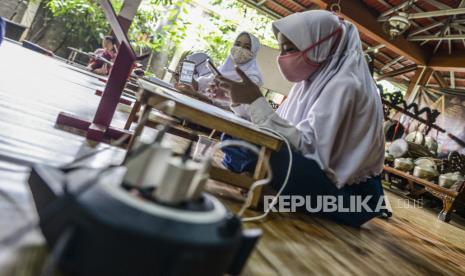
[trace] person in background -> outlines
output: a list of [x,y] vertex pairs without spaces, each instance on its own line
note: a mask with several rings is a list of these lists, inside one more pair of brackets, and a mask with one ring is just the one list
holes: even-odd
[[[229,55],[223,65],[218,68],[218,69],[223,76],[229,79],[237,81],[241,79],[234,68],[237,66],[258,86],[263,85],[263,77],[257,62],[257,55],[260,48],[260,42],[255,36],[247,32],[241,32],[237,37],[232,48]],[[218,89],[214,81],[215,76],[212,74],[201,77],[194,81],[191,89],[211,99],[215,105],[227,108],[232,107],[230,108],[240,116],[244,117],[248,117],[248,116],[245,106],[235,104],[230,106],[231,102],[229,98],[224,92],[224,90]],[[186,88],[177,83],[176,87],[182,90]]]
[[88,69],[97,74],[102,75],[108,75],[111,69],[111,65],[108,63],[102,60],[102,58],[110,62],[114,62],[117,53],[116,48],[116,39],[111,36],[105,36],[102,41],[102,48],[97,49],[93,54],[94,56],[90,61],[88,65]]
[[[310,196],[312,208],[320,196],[331,196],[346,207],[351,206],[351,200],[358,198],[364,200],[369,199],[367,204],[374,212],[362,208],[358,210],[326,212],[320,209],[319,215],[347,225],[358,227],[373,218],[388,213],[385,208],[380,175],[383,169],[384,159],[383,114],[382,103],[375,84],[365,60],[358,31],[354,25],[327,11],[315,10],[290,15],[273,23],[273,29],[278,40],[281,52],[278,61],[279,68],[286,79],[295,83],[286,100],[275,112],[262,95],[258,86],[239,68],[235,68],[243,81],[230,80],[226,77],[217,77],[215,81],[218,87],[228,91],[233,103],[248,105],[251,121],[258,126],[272,129],[285,137],[291,145],[293,153],[293,164],[288,184],[284,189],[282,195]],[[287,173],[289,152],[285,148],[272,156],[271,161],[274,179],[272,185],[279,190]],[[243,170],[239,163],[257,159],[251,154],[247,157],[232,148],[226,148],[224,165],[233,170]]]
[[5,23],[2,17],[0,17],[0,46],[2,43],[5,32]]

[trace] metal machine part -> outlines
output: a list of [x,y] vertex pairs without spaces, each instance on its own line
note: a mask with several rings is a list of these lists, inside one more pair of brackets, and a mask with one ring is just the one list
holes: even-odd
[[[56,257],[58,266],[68,275],[210,275],[239,274],[261,233],[258,229],[242,231],[240,220],[226,209],[216,198],[205,193],[197,200],[189,201],[174,205],[167,205],[158,201],[152,197],[153,191],[133,188],[122,183],[126,168],[122,167],[113,168],[100,175],[97,170],[81,169],[67,174],[57,169],[45,166],[34,166],[30,177],[29,183],[39,215],[41,229],[50,247],[54,249],[62,248]],[[82,187],[91,183],[91,187]]]

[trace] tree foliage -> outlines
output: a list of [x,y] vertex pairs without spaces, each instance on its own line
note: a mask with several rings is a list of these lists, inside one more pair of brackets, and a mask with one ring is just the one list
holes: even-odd
[[207,25],[198,24],[196,27],[197,33],[196,41],[193,44],[195,45],[192,50],[197,51],[204,51],[215,60],[219,62],[225,59],[229,54],[237,34],[241,31],[247,31],[257,36],[262,44],[275,48],[277,47],[276,41],[271,30],[271,25],[272,19],[264,15],[260,14],[255,10],[245,5],[238,1],[226,0],[228,1],[218,0],[210,0],[210,4],[226,14],[231,14],[230,18],[218,14],[214,12],[208,12],[209,21]]
[[[190,10],[198,5],[188,0],[144,0],[136,15],[129,31],[129,37],[133,46],[140,52],[146,52],[150,50],[155,53],[168,51],[167,55],[172,56],[175,48],[181,44],[189,43],[191,50],[207,52],[214,60],[220,61],[226,58],[235,39],[238,31],[248,31],[254,34],[266,45],[276,47],[276,43],[270,28],[272,20],[238,1],[230,0],[226,1],[218,0],[199,0],[218,8],[239,16],[240,20],[234,20],[211,11],[202,12],[202,18],[192,18]],[[101,37],[110,33],[110,28],[99,4],[99,0],[44,0],[43,4],[52,16],[53,21],[59,25],[65,30],[60,37],[62,41],[55,50],[64,49],[68,46],[91,51],[100,45]],[[110,0],[118,13],[121,8],[124,0]]]
[[[78,47],[87,50],[91,50],[100,45],[101,37],[110,33],[110,29],[98,0],[46,0],[45,5],[53,15],[53,19],[63,26],[66,32],[63,36],[63,40],[74,47]],[[129,37],[133,46],[138,50],[149,49],[156,51],[160,49],[163,45],[164,41],[173,41],[178,44],[183,37],[186,29],[187,23],[181,20],[175,20],[173,25],[166,28],[162,28],[157,32],[157,26],[162,19],[170,20],[180,12],[186,11],[184,4],[190,0],[181,0],[177,1],[167,0],[148,0],[143,3],[136,16],[129,32]],[[111,0],[112,3],[117,13],[122,8],[123,0]]]
[[[57,25],[61,25],[66,32],[63,34],[61,46],[68,44],[72,44],[77,45],[74,47],[81,47],[88,50],[92,50],[96,45],[100,45],[100,37],[101,37],[109,32],[109,27],[103,13],[97,0],[46,0],[45,5],[51,13]],[[123,0],[115,0],[117,1],[112,1],[116,8],[120,8]],[[54,51],[59,50],[59,47]]]
[[133,46],[139,49],[150,49],[156,52],[162,49],[165,43],[169,42],[176,46],[183,40],[186,34],[187,26],[190,24],[184,20],[183,16],[187,11],[186,6],[191,0],[185,0],[173,1],[169,6],[159,5],[160,0],[150,0],[145,2],[139,10],[130,29],[130,36],[133,42]]

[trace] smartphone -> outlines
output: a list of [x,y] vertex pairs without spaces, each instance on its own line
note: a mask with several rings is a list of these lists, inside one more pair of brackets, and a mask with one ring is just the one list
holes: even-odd
[[186,84],[192,84],[193,78],[194,73],[196,64],[194,62],[188,61],[183,61],[182,64],[179,78],[179,82]]
[[208,60],[207,58],[207,66],[210,70],[215,76],[222,76],[222,75],[219,71],[214,65],[209,58]]

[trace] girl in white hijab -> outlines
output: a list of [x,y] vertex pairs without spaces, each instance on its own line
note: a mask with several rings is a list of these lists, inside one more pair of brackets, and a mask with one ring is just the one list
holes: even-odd
[[[218,69],[223,76],[231,80],[239,81],[242,79],[236,70],[236,66],[242,70],[252,82],[259,86],[263,86],[263,78],[256,59],[260,46],[259,40],[253,35],[247,32],[241,32],[237,37],[229,55],[223,65]],[[212,74],[198,78],[196,90],[200,93],[211,98],[213,102],[221,106],[228,107],[231,103],[229,98],[220,90],[218,90],[214,84],[214,75]],[[234,105],[232,107],[238,115],[245,117],[249,114],[245,111],[245,106]]]
[[[275,113],[255,85],[237,67],[237,72],[243,77],[241,82],[219,77],[216,81],[218,86],[228,91],[233,103],[249,104],[250,120],[257,125],[273,129],[287,138],[294,150],[294,164],[289,181],[283,194],[317,196],[324,195],[341,196],[344,206],[349,206],[351,196],[369,197],[369,205],[373,210],[382,201],[383,193],[379,176],[383,169],[384,155],[383,118],[382,103],[364,57],[358,32],[355,26],[330,12],[320,10],[293,14],[274,23],[273,28],[281,49],[281,54],[278,58],[279,67],[283,75],[290,81],[295,83],[286,100]],[[359,226],[382,212],[361,209],[361,212],[318,212],[322,215],[349,225]],[[274,155],[272,161],[277,189],[282,182],[286,168],[286,150]],[[234,152],[226,151],[225,164],[233,170],[241,169],[234,160],[244,160],[244,156],[235,156]]]

